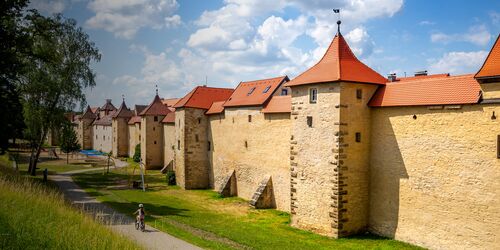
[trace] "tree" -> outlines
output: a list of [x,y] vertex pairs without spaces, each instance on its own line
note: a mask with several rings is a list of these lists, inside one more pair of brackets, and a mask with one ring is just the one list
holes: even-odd
[[29,170],[31,175],[35,175],[37,162],[41,152],[42,144],[50,129],[58,129],[65,121],[65,113],[75,108],[77,103],[85,106],[85,96],[83,92],[84,88],[95,86],[95,75],[90,66],[91,62],[100,60],[100,54],[94,43],[90,41],[89,37],[81,28],[76,26],[76,20],[63,18],[60,14],[53,17],[45,17],[31,9],[25,18],[25,28],[31,41],[31,56],[24,58],[27,69],[18,84],[22,99],[24,119],[26,125],[25,136],[30,142],[32,148],[30,157]]
[[62,151],[63,152],[67,154],[67,164],[69,164],[69,154],[80,150],[81,147],[78,141],[76,133],[72,126],[70,122],[69,121],[65,123],[64,122],[60,135],[60,147]]
[[135,151],[133,157],[134,162],[140,162],[141,156],[141,145],[139,144],[138,143],[135,147]]
[[0,132],[0,154],[3,154],[7,148],[9,139],[21,136],[24,125],[21,104],[19,94],[16,88],[15,82],[22,73],[25,66],[22,59],[25,55],[29,54],[30,44],[26,33],[21,25],[23,16],[22,11],[27,5],[27,0],[4,0],[0,5],[0,99],[0,122]]

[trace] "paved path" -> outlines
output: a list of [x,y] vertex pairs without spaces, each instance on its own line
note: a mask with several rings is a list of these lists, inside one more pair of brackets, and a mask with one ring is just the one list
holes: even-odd
[[[90,196],[73,181],[71,177],[72,174],[98,170],[103,168],[93,168],[89,169],[78,170],[49,176],[52,181],[57,184],[64,194],[65,198],[71,201],[74,205],[82,207],[84,211],[93,215],[96,219],[101,220],[108,225],[114,230],[134,240],[144,247],[148,249],[201,249],[197,247],[158,230],[150,226],[146,226],[146,231],[142,232],[135,229],[134,219],[117,212]],[[115,160],[116,167],[124,167],[128,164],[119,160]]]

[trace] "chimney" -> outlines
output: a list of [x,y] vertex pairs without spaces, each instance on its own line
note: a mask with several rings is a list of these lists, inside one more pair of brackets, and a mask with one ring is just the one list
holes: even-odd
[[396,73],[392,73],[388,75],[388,80],[389,82],[393,82],[396,81],[397,78]]
[[424,71],[419,71],[415,72],[414,76],[427,76],[428,75],[427,70],[422,70]]

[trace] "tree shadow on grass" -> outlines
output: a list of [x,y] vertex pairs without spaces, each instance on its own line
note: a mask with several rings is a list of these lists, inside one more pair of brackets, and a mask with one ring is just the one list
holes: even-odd
[[104,201],[103,204],[113,208],[122,213],[128,214],[132,215],[138,208],[139,204],[143,203],[147,218],[151,215],[158,216],[172,216],[187,217],[191,217],[185,214],[191,210],[187,209],[181,208],[176,208],[164,205],[160,205],[148,203],[128,202],[124,202]]

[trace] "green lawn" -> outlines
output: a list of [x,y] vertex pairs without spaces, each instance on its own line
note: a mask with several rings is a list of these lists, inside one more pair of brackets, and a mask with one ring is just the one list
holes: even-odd
[[[266,210],[257,210],[249,208],[248,203],[240,198],[220,198],[216,192],[205,190],[182,190],[175,186],[167,186],[165,176],[156,171],[149,171],[146,180],[148,191],[132,190],[125,187],[116,189],[116,183],[123,183],[127,180],[139,180],[137,175],[130,177],[131,168],[111,172],[108,176],[101,173],[84,173],[74,176],[75,181],[88,192],[107,204],[124,213],[130,213],[134,211],[139,203],[143,203],[148,214],[147,221],[150,225],[155,226],[175,236],[205,248],[218,249],[231,249],[230,245],[234,243],[256,249],[419,249],[417,247],[404,243],[371,235],[360,236],[336,240],[294,228],[289,225],[290,217],[288,213],[270,209]],[[214,240],[211,234],[220,239]]]
[[65,202],[61,194],[51,186],[39,180],[20,175],[14,171],[6,158],[1,155],[0,160],[0,249],[141,249],[134,242],[111,231],[103,225],[98,224],[91,218],[75,209]]

